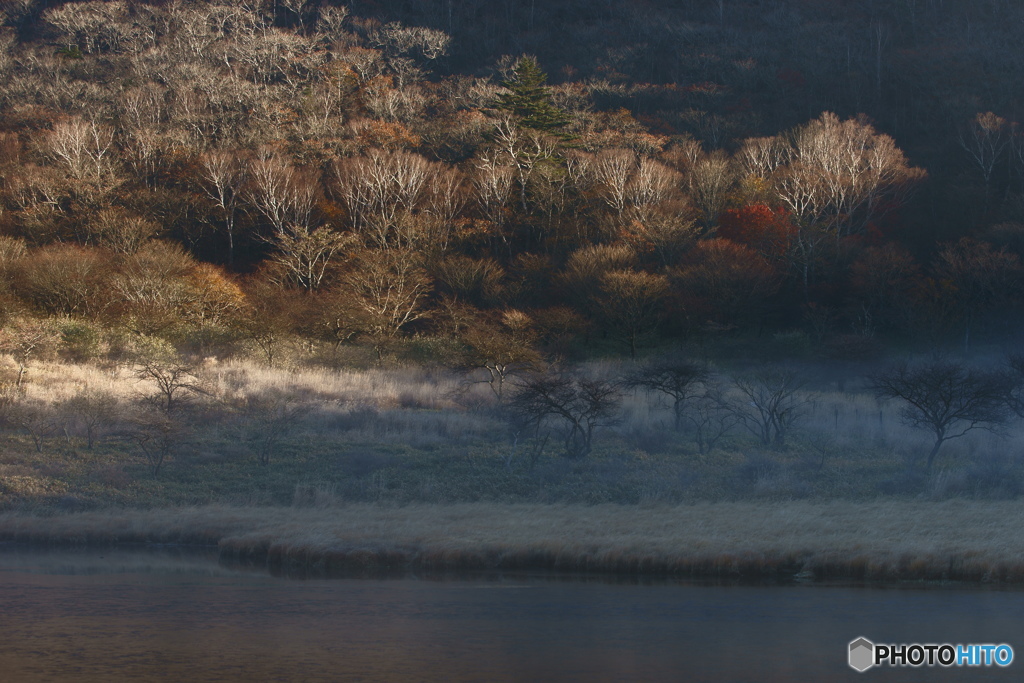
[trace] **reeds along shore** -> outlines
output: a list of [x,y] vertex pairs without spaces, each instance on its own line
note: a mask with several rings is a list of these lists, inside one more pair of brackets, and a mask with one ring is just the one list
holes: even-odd
[[360,504],[331,509],[208,507],[94,512],[48,517],[8,514],[0,517],[0,538],[7,541],[71,545],[141,543],[217,544],[222,558],[268,564],[269,569],[327,576],[359,571],[432,570],[436,571],[525,570],[743,578],[765,577],[886,581],[913,580],[1024,583],[1024,531],[1018,502],[947,501],[943,502],[721,503],[658,507],[473,504],[388,507]]

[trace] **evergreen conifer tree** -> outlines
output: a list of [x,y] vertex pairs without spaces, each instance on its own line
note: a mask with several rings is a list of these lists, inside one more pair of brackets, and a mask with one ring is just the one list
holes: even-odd
[[570,122],[566,114],[553,103],[549,89],[546,85],[547,76],[540,68],[535,58],[531,56],[523,56],[518,60],[512,77],[501,84],[510,91],[497,97],[497,108],[509,112],[515,116],[520,126],[540,131],[561,137],[567,137],[560,131]]

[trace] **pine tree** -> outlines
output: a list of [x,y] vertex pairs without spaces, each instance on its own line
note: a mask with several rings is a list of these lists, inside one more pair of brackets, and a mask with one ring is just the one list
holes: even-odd
[[496,107],[514,115],[519,126],[565,137],[561,131],[569,122],[567,115],[553,103],[549,89],[546,85],[547,76],[540,68],[535,58],[531,56],[522,56],[517,63],[512,78],[501,83],[509,92],[498,97]]

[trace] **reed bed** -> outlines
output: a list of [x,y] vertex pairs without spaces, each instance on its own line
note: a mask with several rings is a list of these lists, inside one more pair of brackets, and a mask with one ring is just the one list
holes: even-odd
[[186,508],[90,512],[60,516],[0,515],[0,540],[65,545],[140,543],[217,544],[222,559],[265,563],[273,570],[335,575],[355,571],[421,571],[542,570],[570,572],[749,578],[771,576],[804,580],[849,579],[876,581],[951,581],[1024,583],[1024,533],[1020,503],[954,500],[941,502],[880,501],[792,502],[769,503],[719,502],[680,506],[558,505],[484,503],[390,507],[362,503],[327,509],[208,506]]

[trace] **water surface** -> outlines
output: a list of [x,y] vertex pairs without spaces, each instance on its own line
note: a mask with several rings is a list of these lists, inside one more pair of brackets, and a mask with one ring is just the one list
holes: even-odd
[[[12,681],[236,681],[690,681],[995,680],[1021,680],[1024,652],[1024,592],[959,588],[938,589],[640,583],[524,577],[297,580],[220,566],[211,553],[154,552],[39,552],[0,549],[0,677]],[[861,634],[876,642],[1007,642],[1018,652],[1018,662],[1007,669],[928,669],[874,670],[861,675],[846,667],[846,643]]]

